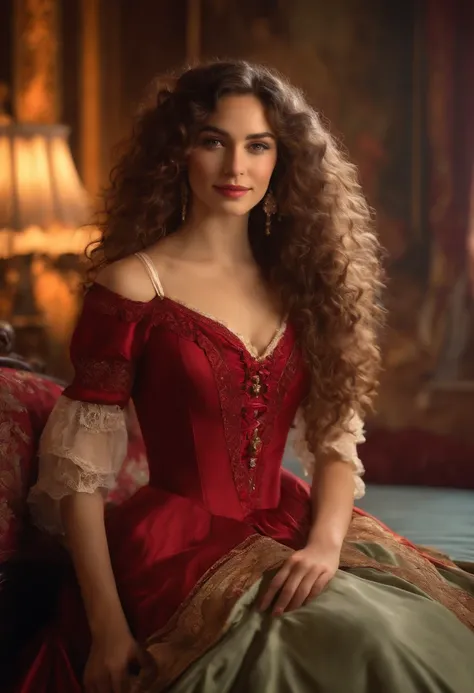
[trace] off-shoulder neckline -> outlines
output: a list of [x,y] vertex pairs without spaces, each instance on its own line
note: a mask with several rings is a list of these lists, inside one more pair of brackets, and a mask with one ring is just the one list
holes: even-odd
[[88,291],[99,289],[107,294],[112,298],[119,302],[140,308],[150,307],[158,301],[161,301],[161,297],[156,294],[150,299],[147,301],[141,301],[136,299],[132,299],[123,295],[116,291],[98,282],[95,281],[89,286]]
[[266,348],[260,353],[245,337],[234,330],[224,321],[201,311],[179,300],[166,296],[160,296],[157,294],[148,301],[140,301],[126,297],[104,285],[97,282],[92,282],[90,289],[97,289],[103,292],[118,303],[133,310],[137,310],[141,315],[152,309],[157,304],[167,303],[190,314],[193,319],[201,318],[224,331],[226,335],[239,345],[251,359],[258,362],[262,362],[268,359],[274,352],[276,348],[280,343],[287,332],[288,324],[287,319],[283,319]]

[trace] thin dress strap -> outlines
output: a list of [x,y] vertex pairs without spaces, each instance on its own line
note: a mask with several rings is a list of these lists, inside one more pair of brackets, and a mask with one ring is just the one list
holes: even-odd
[[154,264],[147,253],[143,252],[136,252],[135,255],[143,264],[157,295],[161,298],[164,298],[164,291],[156,268]]

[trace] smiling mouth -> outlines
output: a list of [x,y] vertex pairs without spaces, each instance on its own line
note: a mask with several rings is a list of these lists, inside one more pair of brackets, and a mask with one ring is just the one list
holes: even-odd
[[215,186],[217,189],[222,190],[238,191],[245,192],[249,190],[249,188],[241,186],[229,185],[224,185],[220,186]]
[[234,198],[238,198],[243,196],[251,190],[242,186],[225,185],[223,186],[214,186],[215,190],[220,194],[227,197]]

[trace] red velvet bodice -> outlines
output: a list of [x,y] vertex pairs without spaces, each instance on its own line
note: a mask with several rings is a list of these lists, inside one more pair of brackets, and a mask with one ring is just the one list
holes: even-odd
[[170,299],[157,297],[146,304],[128,300],[95,283],[86,295],[83,310],[72,340],[71,354],[76,376],[64,393],[68,397],[90,402],[123,406],[133,397],[147,450],[150,469],[150,485],[190,499],[201,504],[213,515],[242,519],[255,510],[275,508],[280,500],[280,467],[288,432],[304,392],[304,370],[291,325],[287,326],[273,350],[264,359],[255,358],[236,335],[220,323]]

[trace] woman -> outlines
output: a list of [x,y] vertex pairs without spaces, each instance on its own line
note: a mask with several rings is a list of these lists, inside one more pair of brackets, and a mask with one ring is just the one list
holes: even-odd
[[[356,175],[301,94],[267,69],[242,62],[222,62],[187,70],[176,80],[160,86],[137,120],[134,133],[114,173],[106,197],[101,240],[92,251],[94,278],[70,347],[76,375],[53,411],[42,438],[39,479],[29,499],[38,526],[64,537],[74,565],[86,617],[84,623],[74,584],[63,591],[57,622],[50,627],[20,689],[24,693],[81,690],[81,677],[88,693],[129,690],[185,692],[342,691],[425,691],[468,693],[474,680],[474,580],[448,561],[436,561],[353,509],[353,499],[364,492],[356,446],[362,439],[361,420],[374,395],[379,358],[376,340],[380,278],[377,243]],[[123,459],[126,441],[123,409],[132,395],[148,452],[151,482],[121,506],[104,514],[103,497]],[[286,438],[295,419],[297,448],[312,479],[311,488],[280,468]]]

